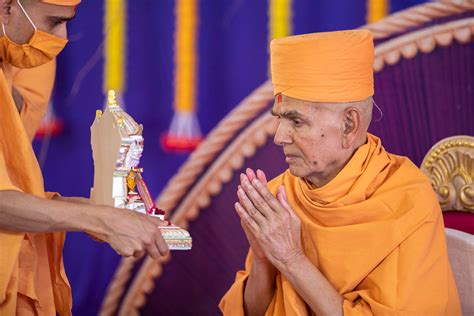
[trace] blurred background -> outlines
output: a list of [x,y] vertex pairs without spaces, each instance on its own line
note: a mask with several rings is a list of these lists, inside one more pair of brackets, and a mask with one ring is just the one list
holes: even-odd
[[[145,150],[141,162],[150,191],[157,196],[200,141],[243,99],[268,79],[268,46],[270,38],[287,35],[356,28],[392,13],[425,2],[421,0],[337,0],[333,1],[313,0],[183,0],[179,1],[165,0],[84,0],[77,10],[76,18],[68,24],[70,42],[58,58],[56,82],[46,124],[55,124],[60,127],[54,133],[35,139],[34,146],[42,167],[47,191],[57,191],[66,196],[88,196],[93,179],[93,164],[90,143],[90,126],[94,119],[96,110],[104,108],[106,90],[112,88],[118,91],[121,104],[136,121],[144,125]],[[83,233],[69,233],[64,252],[66,270],[73,289],[74,315],[96,315],[120,259],[108,245],[95,242]]]

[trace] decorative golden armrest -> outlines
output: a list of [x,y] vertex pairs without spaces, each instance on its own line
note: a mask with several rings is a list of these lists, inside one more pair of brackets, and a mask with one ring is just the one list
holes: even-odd
[[461,135],[447,138],[440,141],[433,146],[423,160],[421,169],[428,177],[438,197],[441,207],[443,211],[454,210],[470,212],[474,212],[474,137]]

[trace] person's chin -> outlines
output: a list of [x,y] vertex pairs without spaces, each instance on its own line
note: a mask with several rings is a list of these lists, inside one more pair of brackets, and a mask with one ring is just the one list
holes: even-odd
[[304,175],[302,171],[296,166],[293,164],[289,164],[288,167],[289,170],[292,175],[296,177],[303,177]]

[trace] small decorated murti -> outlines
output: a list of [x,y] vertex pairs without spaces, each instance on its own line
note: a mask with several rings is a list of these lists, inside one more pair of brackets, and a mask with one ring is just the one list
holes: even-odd
[[[107,104],[104,111],[97,110],[95,120],[91,127],[91,141],[94,163],[94,185],[91,191],[91,201],[96,204],[109,205],[118,208],[123,208],[164,219],[165,215],[164,211],[156,207],[147,187],[142,175],[143,169],[138,167],[143,152],[144,142],[142,134],[143,126],[138,123],[118,105],[114,90],[108,92]],[[168,222],[168,226],[159,226],[161,233],[171,250],[189,250],[192,246],[192,239],[189,233],[185,230]]]

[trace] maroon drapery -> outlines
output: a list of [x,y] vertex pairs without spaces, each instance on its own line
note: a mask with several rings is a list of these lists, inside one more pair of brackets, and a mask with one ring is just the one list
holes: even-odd
[[386,149],[390,152],[410,157],[418,166],[428,151],[435,143],[444,138],[455,135],[474,135],[474,40],[467,44],[454,43],[448,47],[439,47],[429,54],[420,53],[413,59],[403,59],[397,64],[393,66],[385,66],[382,71],[375,75],[375,93],[374,100],[382,108],[383,118],[378,121],[380,114],[374,107],[374,119],[369,130],[380,137]]

